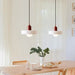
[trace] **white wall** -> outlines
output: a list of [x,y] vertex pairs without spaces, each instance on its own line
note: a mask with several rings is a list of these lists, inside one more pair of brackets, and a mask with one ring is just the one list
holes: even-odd
[[4,34],[6,41],[5,40],[6,47],[9,51],[9,47],[10,49],[9,53],[7,50],[6,52],[10,54],[10,63],[14,60],[22,60],[26,59],[30,61],[31,62],[39,62],[39,58],[36,54],[30,55],[29,52],[31,47],[37,47],[37,43],[39,42],[39,45],[43,48],[49,47],[51,51],[52,52],[48,55],[46,57],[45,61],[51,61],[60,60],[64,60],[65,58],[71,60],[75,60],[74,45],[74,38],[71,34],[72,30],[71,30],[73,25],[72,24],[71,19],[72,21],[72,13],[71,8],[72,2],[69,0],[57,0],[57,22],[58,30],[62,30],[63,32],[64,33],[60,36],[55,38],[52,36],[48,35],[48,31],[51,30],[53,30],[54,24],[54,0],[31,0],[31,24],[33,28],[33,29],[37,30],[38,34],[33,36],[32,38],[29,38],[24,35],[21,35],[20,31],[24,29],[27,29],[28,21],[28,0],[4,0],[4,10],[2,11],[6,12],[4,14],[4,23],[5,27],[4,25],[5,32]]
[[72,16],[75,15],[75,11],[72,11],[72,3],[74,3],[75,1],[73,0],[69,0],[67,6],[67,14],[68,12],[67,17],[67,24],[68,22],[67,26],[66,31],[67,29],[67,41],[66,45],[67,43],[66,52],[66,59],[71,60],[75,60],[75,37],[73,36],[72,35],[72,28],[75,28],[75,25],[73,24],[72,23]]
[[[26,29],[28,24],[28,0],[12,0],[12,21],[10,27],[10,37],[11,51],[11,58],[12,62],[14,60],[20,60],[29,59],[31,58],[27,56],[29,56],[29,52],[30,48],[36,45],[35,36],[31,38],[27,38],[26,36],[21,35],[21,30]],[[35,22],[35,17],[37,16],[33,16],[34,18],[34,19],[33,23],[30,24],[36,23]],[[35,55],[34,57],[36,57]]]
[[10,14],[9,8],[9,4],[10,0],[9,2],[5,0],[0,0],[0,65],[4,65],[9,64],[9,42],[8,38],[9,38],[8,34],[9,34],[8,30],[9,28],[8,27],[10,26],[8,26],[10,22],[9,17],[10,17],[9,13]]
[[51,51],[50,55],[47,56],[45,60],[47,61],[56,60],[64,60],[65,58],[65,42],[66,38],[65,37],[65,25],[66,27],[65,19],[64,15],[66,14],[65,7],[66,3],[64,2],[67,0],[57,0],[57,22],[58,30],[63,30],[63,35],[56,38],[55,38],[52,36],[48,35],[48,32],[49,30],[53,30],[54,24],[54,0],[31,0],[31,24],[33,28],[33,29],[37,30],[38,34],[32,37],[33,38],[28,38],[25,36],[21,35],[20,31],[27,28],[28,22],[28,0],[12,0],[11,9],[11,21],[9,33],[10,37],[10,57],[11,61],[16,60],[22,60],[26,59],[32,62],[39,62],[39,58],[36,54],[30,55],[29,54],[30,48],[32,47],[36,47],[38,42],[39,42],[40,46],[43,48],[49,47]]

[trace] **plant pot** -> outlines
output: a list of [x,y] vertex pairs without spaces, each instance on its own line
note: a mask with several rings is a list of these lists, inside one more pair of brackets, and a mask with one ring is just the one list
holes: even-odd
[[44,62],[44,57],[40,57],[40,66],[43,66]]

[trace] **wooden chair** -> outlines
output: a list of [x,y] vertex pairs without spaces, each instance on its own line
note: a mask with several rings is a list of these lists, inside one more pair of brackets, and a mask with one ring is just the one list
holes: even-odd
[[57,75],[61,75],[62,72],[62,75],[75,75],[75,68],[70,68],[65,70],[59,71],[59,74]]
[[66,70],[65,71],[64,75],[75,75],[75,68],[70,68]]
[[[12,64],[15,65],[27,65],[25,64],[29,61],[25,60],[20,60],[22,61],[13,61]],[[23,74],[19,74],[17,75],[21,75]],[[23,75],[25,75],[24,73]]]
[[23,61],[13,61],[12,64],[15,65],[24,65],[29,61],[25,60],[21,60]]
[[62,75],[61,74],[63,75],[64,71],[62,70],[61,69],[58,73],[58,75]]

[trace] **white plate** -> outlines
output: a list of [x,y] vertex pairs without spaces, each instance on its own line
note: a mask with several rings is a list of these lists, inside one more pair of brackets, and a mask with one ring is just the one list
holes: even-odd
[[39,67],[38,68],[34,68],[31,70],[35,71],[39,71],[43,69]]
[[57,68],[57,65],[52,65],[54,66],[43,66],[43,68]]
[[50,63],[47,63],[42,66],[45,68],[54,68],[55,66],[55,68],[59,65],[55,65]]

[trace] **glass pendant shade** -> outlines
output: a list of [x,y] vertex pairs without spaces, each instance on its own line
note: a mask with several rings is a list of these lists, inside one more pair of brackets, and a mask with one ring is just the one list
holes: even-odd
[[55,37],[56,37],[62,34],[62,31],[58,31],[56,25],[54,28],[54,31],[49,31],[49,34],[54,36]]
[[26,35],[28,37],[32,37],[35,33],[36,35],[36,31],[34,30],[35,31],[31,30],[22,30],[21,33],[22,35]]
[[32,37],[35,33],[36,35],[36,31],[34,30],[32,30],[32,26],[30,24],[30,0],[29,1],[29,22],[28,29],[26,30],[22,30],[21,33],[22,35],[26,35],[28,37]]
[[49,34],[54,36],[58,36],[62,34],[62,31],[49,31]]
[[62,33],[62,31],[58,31],[58,29],[56,25],[56,0],[55,1],[55,22],[54,31],[49,31],[49,34],[55,36],[61,35]]
[[56,25],[54,28],[54,31],[50,31],[48,32],[49,34],[54,36],[55,37],[56,37],[62,34],[62,31],[58,31]]

